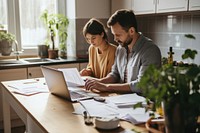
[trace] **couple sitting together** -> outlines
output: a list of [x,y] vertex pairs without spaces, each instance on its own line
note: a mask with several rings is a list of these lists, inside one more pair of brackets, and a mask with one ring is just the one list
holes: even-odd
[[86,24],[83,29],[83,34],[86,40],[90,44],[89,51],[89,62],[86,68],[80,71],[81,76],[89,76],[93,77],[86,80],[85,86],[86,90],[91,90],[95,89],[101,92],[135,93],[141,93],[141,89],[137,88],[137,84],[140,80],[144,72],[148,67],[149,65],[153,64],[159,67],[161,66],[161,53],[158,47],[152,41],[152,40],[146,37],[138,31],[136,18],[132,10],[127,10],[123,9],[115,12],[108,20],[107,25],[110,29],[115,41],[120,45],[116,46],[108,42],[108,38],[105,29],[104,25],[98,20],[93,18],[89,20]]

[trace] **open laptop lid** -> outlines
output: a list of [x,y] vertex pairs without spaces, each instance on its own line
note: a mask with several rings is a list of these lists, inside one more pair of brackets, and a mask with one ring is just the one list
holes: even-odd
[[83,88],[75,87],[68,87],[66,80],[64,76],[63,71],[61,71],[57,69],[45,66],[41,66],[42,71],[47,84],[48,88],[51,93],[61,97],[66,98],[66,99],[71,101],[74,102],[87,99],[94,98],[92,97],[99,95],[97,94],[92,94],[94,93],[87,95],[82,95],[81,97],[77,97],[72,99],[70,91],[71,88],[71,92],[73,89],[73,92],[77,92],[81,93],[81,91],[83,92],[85,91],[81,89]]
[[51,93],[67,99],[71,101],[72,101],[70,96],[70,92],[69,91],[64,77],[63,72],[53,68],[45,66],[41,66],[41,69],[43,74],[46,81],[47,87],[48,85],[49,90]]

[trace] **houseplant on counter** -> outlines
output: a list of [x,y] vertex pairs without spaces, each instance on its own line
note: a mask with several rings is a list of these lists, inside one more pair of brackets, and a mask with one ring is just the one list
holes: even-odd
[[[59,42],[59,47],[61,52],[68,50],[66,49],[67,33],[67,29],[69,22],[67,17],[61,14],[49,14],[47,10],[46,10],[42,13],[41,18],[46,26],[48,30],[48,38],[46,42],[50,42],[52,43],[52,47],[50,47],[49,51],[48,49],[49,53],[49,58],[58,58],[58,49],[55,48],[55,37],[58,36]],[[66,56],[65,54],[64,57]]]
[[[151,65],[145,72],[138,85],[138,87],[142,89],[143,95],[154,102],[154,108],[161,106],[161,103],[163,103],[164,116],[165,120],[165,128],[167,133],[191,133],[200,132],[200,127],[197,121],[199,115],[200,117],[200,66],[196,64],[182,64],[184,63],[174,66],[170,64],[165,64],[159,69]],[[194,59],[197,52],[196,50],[186,49],[184,54],[182,56],[183,59],[187,59],[189,58]]]
[[12,46],[15,40],[15,36],[13,34],[6,32],[8,31],[2,30],[0,32],[0,53],[4,56],[9,56],[11,54],[12,50]]

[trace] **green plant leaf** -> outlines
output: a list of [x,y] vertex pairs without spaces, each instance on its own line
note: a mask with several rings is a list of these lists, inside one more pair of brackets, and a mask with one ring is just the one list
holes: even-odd
[[194,36],[191,34],[185,34],[185,37],[192,39],[196,39],[195,36]]

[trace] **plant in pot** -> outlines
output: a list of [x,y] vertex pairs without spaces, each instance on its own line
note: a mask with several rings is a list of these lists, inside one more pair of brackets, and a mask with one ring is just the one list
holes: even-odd
[[52,48],[51,48],[48,50],[49,54],[49,58],[58,58],[58,49],[55,48],[55,36],[58,35],[59,41],[60,50],[63,52],[64,50],[66,53],[66,49],[67,33],[67,29],[69,22],[67,17],[61,14],[49,14],[47,10],[46,10],[42,13],[41,18],[46,26],[48,30],[48,40],[51,40],[52,44]]
[[0,32],[0,53],[4,56],[9,56],[11,54],[12,50],[12,46],[15,40],[15,36],[13,34],[6,32],[8,31],[3,30],[1,31]]
[[[146,98],[151,100],[154,102],[153,109],[160,107],[162,102],[164,111],[165,125],[165,129],[167,133],[191,133],[200,132],[200,127],[197,121],[200,114],[200,66],[196,64],[185,64],[181,63],[174,67],[172,64],[164,64],[161,68],[157,68],[154,66],[150,66],[145,72],[138,85],[138,87],[142,89],[143,94]],[[197,52],[196,50],[186,49],[184,54],[182,55],[182,59],[190,59],[188,58],[194,59]]]

